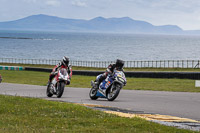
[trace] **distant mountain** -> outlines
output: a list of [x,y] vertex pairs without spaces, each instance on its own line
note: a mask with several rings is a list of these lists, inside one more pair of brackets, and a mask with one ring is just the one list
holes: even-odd
[[75,19],[70,19],[62,18],[40,14],[41,15],[34,15],[13,21],[4,22],[0,22],[0,29],[9,30],[28,30],[59,31],[67,31],[88,32],[110,32],[117,33],[115,32],[122,33],[137,33],[158,34],[179,34],[183,33],[183,30],[179,27],[175,25],[171,25],[155,26],[149,23],[144,21],[134,20],[128,17],[118,18],[109,18],[97,17],[93,19],[89,20]]

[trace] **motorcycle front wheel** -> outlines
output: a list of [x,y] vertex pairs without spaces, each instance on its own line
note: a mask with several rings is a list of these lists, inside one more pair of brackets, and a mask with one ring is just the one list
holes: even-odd
[[62,95],[64,91],[65,83],[63,82],[59,82],[57,87],[57,91],[56,95],[57,93],[57,98],[60,98]]
[[93,86],[90,91],[89,95],[92,100],[96,100],[98,97],[96,96],[97,92],[97,88],[96,90]]
[[118,84],[111,90],[112,89],[108,90],[107,97],[108,101],[112,101],[116,99],[119,94],[120,90],[121,90],[121,86]]
[[53,95],[54,94],[50,92],[51,88],[51,84],[47,85],[46,95],[49,97],[52,97]]

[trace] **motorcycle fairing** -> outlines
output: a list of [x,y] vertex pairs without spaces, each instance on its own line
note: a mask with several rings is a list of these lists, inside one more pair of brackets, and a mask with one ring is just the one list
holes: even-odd
[[99,86],[100,89],[104,90],[110,87],[110,86],[113,82],[113,80],[111,76],[109,76],[104,80],[103,80]]
[[104,98],[105,98],[107,97],[102,94],[102,92],[101,94],[98,90],[96,96]]

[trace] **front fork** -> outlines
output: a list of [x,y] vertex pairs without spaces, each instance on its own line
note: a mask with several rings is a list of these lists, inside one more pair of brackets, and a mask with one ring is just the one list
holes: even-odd
[[55,77],[52,81],[52,86],[51,87],[54,93],[58,90],[55,89],[57,88],[56,85],[57,82]]

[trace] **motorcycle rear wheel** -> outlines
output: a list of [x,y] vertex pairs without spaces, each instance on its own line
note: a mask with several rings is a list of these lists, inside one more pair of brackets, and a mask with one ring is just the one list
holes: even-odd
[[62,95],[64,91],[65,83],[63,82],[59,82],[58,85],[57,94],[57,98],[60,98]]
[[98,99],[97,95],[96,97],[97,91],[93,86],[90,91],[89,95],[92,100],[94,100]]
[[119,93],[121,89],[121,87],[118,83],[115,87],[115,88],[112,89],[112,93],[111,91],[110,93],[111,89],[109,91],[108,89],[107,97],[108,101],[112,101],[116,99],[119,94]]

